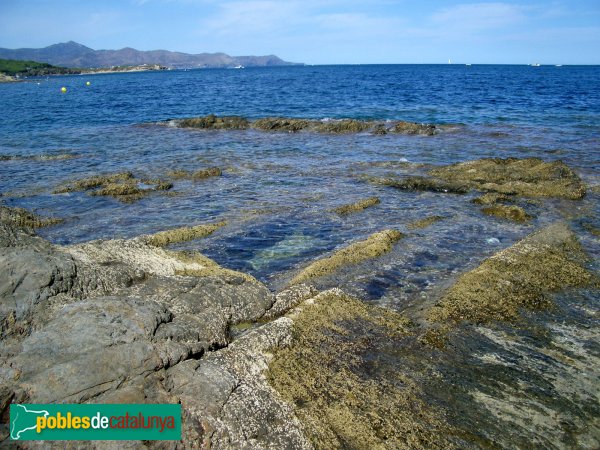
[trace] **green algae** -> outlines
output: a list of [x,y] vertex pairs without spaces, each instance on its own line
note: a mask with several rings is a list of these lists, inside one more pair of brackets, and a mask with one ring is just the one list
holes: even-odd
[[63,222],[64,219],[41,217],[25,209],[17,207],[12,207],[0,206],[0,222],[15,225],[19,227],[34,228],[41,228],[57,224]]
[[177,126],[181,128],[192,128],[214,130],[241,130],[249,128],[249,121],[243,117],[235,116],[229,116],[217,117],[214,113],[206,116],[184,119],[177,122]]
[[193,240],[208,236],[218,229],[226,225],[225,221],[209,224],[202,224],[190,227],[182,227],[170,230],[163,231],[150,235],[144,236],[143,240],[150,245],[162,247],[175,243]]
[[311,264],[299,273],[291,282],[291,284],[297,284],[313,278],[324,276],[332,273],[342,267],[355,264],[378,257],[388,252],[392,249],[393,244],[402,238],[403,234],[396,230],[385,230],[370,235],[366,240],[357,242],[350,245],[337,251],[332,255],[316,261]]
[[291,345],[274,349],[267,375],[270,383],[283,398],[294,407],[294,412],[302,423],[311,442],[316,449],[344,448],[359,449],[443,449],[456,447],[448,438],[452,434],[440,410],[424,401],[425,394],[413,380],[398,370],[382,375],[369,368],[370,360],[364,357],[369,351],[372,341],[398,340],[409,334],[410,321],[397,313],[369,305],[340,293],[330,291],[316,297],[313,304],[306,304],[289,317],[293,320]]
[[407,227],[409,229],[420,229],[428,227],[435,223],[444,219],[446,217],[437,215],[433,215],[410,223]]
[[509,206],[500,204],[496,204],[482,208],[482,212],[487,215],[498,217],[504,219],[513,221],[519,223],[524,223],[532,219],[533,217],[527,213],[524,209],[518,206],[514,205]]
[[347,215],[352,213],[361,211],[365,209],[380,204],[380,199],[376,197],[371,197],[369,198],[365,199],[354,203],[343,205],[334,209],[334,213],[335,212],[340,215]]
[[563,198],[575,200],[580,199],[585,195],[585,187],[578,175],[561,161],[545,162],[539,158],[527,158],[523,159],[513,158],[486,158],[482,159],[449,165],[430,170],[430,175],[449,182],[461,183],[473,189],[530,197],[548,197]]
[[481,324],[497,321],[506,322],[517,322],[520,318],[520,309],[539,310],[551,308],[553,304],[550,297],[551,293],[573,287],[600,286],[597,276],[588,271],[585,267],[587,256],[573,232],[564,224],[560,223],[546,227],[487,259],[479,267],[462,275],[452,287],[448,289],[439,303],[430,310],[429,319],[434,322],[455,324],[465,321]]

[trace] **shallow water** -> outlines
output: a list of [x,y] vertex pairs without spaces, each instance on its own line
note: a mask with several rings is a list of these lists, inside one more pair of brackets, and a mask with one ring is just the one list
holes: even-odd
[[[173,227],[226,219],[228,225],[207,238],[177,246],[198,249],[227,267],[252,273],[274,289],[282,288],[300,267],[334,249],[386,228],[397,228],[408,234],[388,255],[318,280],[321,287],[342,285],[360,297],[401,309],[436,292],[456,275],[544,224],[563,218],[570,220],[597,262],[600,255],[599,242],[580,226],[583,221],[599,228],[598,193],[578,202],[551,200],[519,203],[537,219],[523,226],[482,215],[478,206],[469,202],[473,195],[404,192],[367,183],[363,177],[422,173],[428,166],[493,156],[540,157],[548,161],[561,159],[574,168],[589,185],[600,184],[600,67],[456,66],[323,66],[234,70],[206,70],[58,77],[0,86],[4,110],[0,124],[0,155],[14,157],[0,161],[0,190],[4,204],[29,208],[43,215],[65,217],[65,223],[38,232],[56,243],[67,244],[102,238],[129,237]],[[206,131],[179,129],[156,123],[173,118],[210,114],[237,114],[251,118],[270,116],[322,118],[398,119],[447,125],[436,136],[288,134],[264,133],[257,131]],[[224,176],[200,181],[176,181],[171,194],[157,193],[132,204],[81,193],[52,195],[53,188],[66,181],[100,173],[128,170],[141,177],[163,177],[171,169],[195,170],[212,166],[222,167]],[[332,208],[376,195],[382,204],[342,218]],[[423,230],[407,230],[407,224],[433,214],[446,217]],[[68,94],[59,94],[60,86],[67,86]],[[47,157],[72,154],[69,159]]]

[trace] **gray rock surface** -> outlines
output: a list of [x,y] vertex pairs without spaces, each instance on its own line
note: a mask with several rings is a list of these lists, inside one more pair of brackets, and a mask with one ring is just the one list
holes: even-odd
[[[0,443],[9,444],[7,423],[9,403],[172,403],[181,402],[183,407],[183,440],[178,443],[151,444],[139,442],[121,443],[129,448],[152,446],[171,448],[310,448],[295,415],[270,387],[262,372],[267,366],[267,349],[289,339],[289,323],[284,318],[256,329],[232,344],[229,329],[232,324],[256,321],[272,310],[276,297],[263,285],[250,277],[227,270],[204,258],[180,258],[177,253],[150,246],[139,239],[100,241],[66,247],[55,246],[35,235],[31,229],[19,228],[10,221],[2,221],[0,225],[0,316],[1,324],[0,371]],[[86,448],[124,448],[109,442],[81,443]],[[40,443],[30,442],[18,446],[36,448]],[[204,263],[212,269],[204,277]],[[178,276],[188,272],[201,274],[196,276]]]

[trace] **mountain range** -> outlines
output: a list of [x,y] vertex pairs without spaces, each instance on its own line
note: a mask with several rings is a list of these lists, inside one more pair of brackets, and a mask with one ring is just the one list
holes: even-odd
[[59,66],[75,68],[106,68],[115,66],[153,64],[175,68],[224,68],[240,66],[249,67],[256,67],[290,65],[298,64],[284,61],[275,55],[259,56],[230,56],[224,53],[210,53],[190,54],[163,50],[141,51],[131,48],[125,48],[117,50],[95,50],[73,41],[69,41],[38,49],[27,48],[15,49],[0,48],[0,58],[41,62]]

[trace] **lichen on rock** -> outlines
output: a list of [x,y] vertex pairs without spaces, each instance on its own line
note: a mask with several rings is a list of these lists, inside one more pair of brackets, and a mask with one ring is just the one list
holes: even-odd
[[391,229],[378,232],[371,235],[365,240],[354,243],[337,251],[330,256],[321,259],[314,262],[300,272],[291,282],[291,284],[301,283],[310,279],[327,275],[344,266],[355,264],[378,257],[388,252],[392,249],[393,244],[403,237],[402,233],[396,230]]

